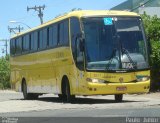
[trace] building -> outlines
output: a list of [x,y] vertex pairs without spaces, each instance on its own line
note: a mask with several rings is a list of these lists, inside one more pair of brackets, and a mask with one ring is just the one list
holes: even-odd
[[110,9],[113,10],[124,10],[138,12],[136,13],[143,14],[145,12],[149,15],[153,16],[156,15],[159,17],[160,17],[160,0],[128,0]]

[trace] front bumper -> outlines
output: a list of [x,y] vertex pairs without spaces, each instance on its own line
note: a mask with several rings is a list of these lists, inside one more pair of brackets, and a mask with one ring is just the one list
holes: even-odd
[[[150,86],[150,81],[146,81],[144,82],[124,83],[111,83],[107,84],[103,83],[94,83],[88,82],[88,83],[84,90],[85,94],[83,95],[106,95],[121,94],[132,94],[141,93],[145,93],[149,92]],[[124,89],[120,90],[117,90],[117,88],[126,88],[123,90]]]

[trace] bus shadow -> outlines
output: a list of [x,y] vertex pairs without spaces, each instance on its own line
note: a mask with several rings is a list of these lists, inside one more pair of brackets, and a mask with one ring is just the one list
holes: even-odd
[[[75,99],[72,101],[72,104],[103,104],[107,103],[105,104],[114,103],[118,103],[113,99],[114,100],[108,99],[102,99],[88,98],[81,98],[79,97]],[[57,97],[42,97],[36,100],[48,102],[59,103],[63,103],[63,101]],[[120,103],[125,103],[140,102],[147,102],[145,101],[136,101],[132,100],[134,101],[130,100],[124,100],[121,102],[117,102]]]

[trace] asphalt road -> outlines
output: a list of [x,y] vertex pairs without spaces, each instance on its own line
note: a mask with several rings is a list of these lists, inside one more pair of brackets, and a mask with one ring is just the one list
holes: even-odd
[[[46,95],[42,96],[37,100],[23,100],[23,97],[21,93],[18,93],[10,91],[0,91],[0,117],[6,118],[10,117],[14,118],[18,118],[18,123],[24,122],[25,123],[43,123],[54,122],[61,123],[66,122],[70,123],[74,122],[83,123],[81,122],[94,123],[101,123],[105,122],[116,123],[122,123],[126,122],[132,123],[131,120],[126,119],[128,118],[137,118],[141,117],[141,119],[136,119],[137,121],[144,122],[142,118],[149,117],[160,117],[160,93],[153,94],[135,95],[125,95],[124,97],[124,101],[120,103],[115,103],[114,98],[113,96],[104,96],[82,97],[77,97],[76,101],[72,104],[65,104],[60,101],[56,96],[52,95]],[[153,120],[158,123],[160,122],[160,118],[156,119]],[[3,118],[0,122],[0,123],[4,120]],[[13,119],[8,119],[11,120]],[[2,122],[5,123],[7,122]]]

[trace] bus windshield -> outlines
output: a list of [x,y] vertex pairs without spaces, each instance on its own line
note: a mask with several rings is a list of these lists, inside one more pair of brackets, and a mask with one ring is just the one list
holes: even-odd
[[82,19],[85,38],[85,46],[86,62],[86,66],[88,70],[137,70],[146,69],[149,67],[148,62],[148,58],[146,44],[146,40],[143,27],[142,25],[142,21],[140,17],[91,17],[89,18],[84,18]]

